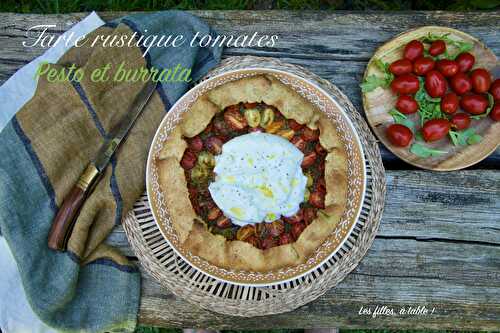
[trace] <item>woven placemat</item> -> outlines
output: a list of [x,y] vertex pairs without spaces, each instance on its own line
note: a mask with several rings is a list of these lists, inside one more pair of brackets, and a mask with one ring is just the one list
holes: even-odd
[[153,217],[146,193],[139,199],[123,221],[123,226],[132,248],[144,269],[162,285],[172,291],[175,295],[203,308],[223,314],[249,317],[288,312],[316,299],[344,279],[357,265],[372,244],[382,215],[385,197],[385,174],[377,142],[365,122],[349,100],[335,85],[300,67],[282,62],[275,58],[245,57],[231,57],[222,62],[220,66],[210,72],[205,79],[224,72],[242,68],[268,68],[282,70],[298,75],[320,86],[338,102],[352,121],[360,138],[365,154],[367,181],[366,191],[361,213],[351,234],[341,248],[325,263],[309,273],[297,279],[268,287],[258,287],[242,286],[216,280],[193,267],[176,254],[162,235]]

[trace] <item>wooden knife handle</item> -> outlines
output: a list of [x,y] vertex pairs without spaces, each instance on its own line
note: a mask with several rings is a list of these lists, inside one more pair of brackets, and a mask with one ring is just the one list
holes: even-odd
[[48,245],[52,250],[65,251],[75,223],[81,208],[89,194],[92,190],[96,182],[100,172],[91,163],[82,174],[77,182],[65,198],[54,219],[52,225],[48,238]]

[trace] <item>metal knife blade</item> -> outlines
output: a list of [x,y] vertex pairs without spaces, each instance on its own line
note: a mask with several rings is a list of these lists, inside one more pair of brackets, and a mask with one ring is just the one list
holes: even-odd
[[115,128],[111,132],[108,138],[101,147],[96,157],[93,161],[94,165],[100,172],[104,170],[109,163],[111,158],[123,140],[127,135],[133,125],[152,95],[156,87],[156,82],[148,81],[146,84],[135,98],[128,112],[123,117]]

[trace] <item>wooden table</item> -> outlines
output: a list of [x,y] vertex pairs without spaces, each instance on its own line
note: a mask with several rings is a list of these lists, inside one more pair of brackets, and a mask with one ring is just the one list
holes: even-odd
[[[500,328],[500,148],[491,156],[475,166],[462,171],[441,173],[418,170],[400,161],[381,146],[387,174],[387,195],[385,211],[378,235],[371,249],[354,272],[335,288],[319,299],[291,313],[259,318],[237,318],[219,315],[196,307],[174,296],[144,273],[141,307],[139,321],[143,324],[170,327],[195,327],[225,329],[307,328],[316,327],[367,328],[397,328],[493,330]],[[372,12],[204,11],[193,12],[203,18],[221,33],[241,34],[255,32],[280,35],[275,48],[257,49],[226,49],[225,56],[250,54],[275,57],[304,67],[338,85],[362,113],[359,85],[365,65],[376,47],[402,31],[424,25],[443,25],[458,28],[483,40],[496,54],[500,55],[499,12],[468,13],[434,12],[377,13]],[[87,14],[81,13],[58,15],[23,15],[2,13],[0,17],[0,83],[44,50],[36,48],[28,49],[22,46],[27,27],[39,24],[58,24],[52,32],[61,33]],[[360,307],[390,306],[397,310],[404,306],[424,306],[435,309],[433,314],[425,316],[372,317],[359,314]],[[122,229],[118,227],[108,240],[135,260]],[[102,13],[105,19],[115,18],[126,13]]]

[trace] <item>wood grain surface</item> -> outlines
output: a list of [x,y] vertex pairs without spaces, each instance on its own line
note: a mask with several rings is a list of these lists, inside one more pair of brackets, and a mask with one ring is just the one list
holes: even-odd
[[[143,324],[171,327],[196,327],[226,329],[300,328],[321,327],[363,328],[499,330],[500,323],[500,149],[485,160],[467,170],[443,173],[416,170],[382,148],[388,183],[386,206],[378,235],[372,247],[357,269],[335,288],[319,299],[291,313],[257,318],[237,318],[219,315],[199,308],[177,298],[144,274],[139,321]],[[280,35],[275,48],[257,49],[226,49],[224,56],[248,54],[277,57],[285,61],[303,66],[338,85],[362,113],[361,96],[358,86],[367,63],[376,48],[402,31],[425,25],[443,25],[460,29],[482,40],[498,57],[500,49],[499,29],[500,12],[412,12],[394,13],[249,11],[193,11],[222,33],[242,34],[250,32]],[[87,13],[56,15],[24,15],[1,13],[0,19],[0,84],[19,68],[44,51],[38,48],[23,48],[27,27],[43,23],[57,25],[51,31],[56,34],[64,32]],[[433,315],[422,317],[417,316],[371,317],[358,314],[361,306],[372,308],[377,305],[398,308],[405,306],[424,306],[435,309]],[[117,227],[107,241],[120,248],[126,255],[135,260],[121,227]],[[118,17],[126,13],[101,13],[105,20]]]

